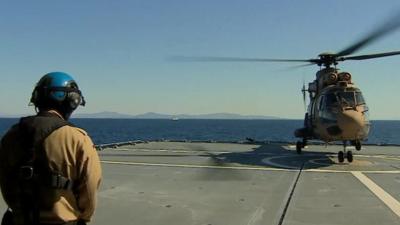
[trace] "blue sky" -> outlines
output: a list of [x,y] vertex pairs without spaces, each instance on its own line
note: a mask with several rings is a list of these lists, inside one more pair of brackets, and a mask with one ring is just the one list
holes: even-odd
[[[132,114],[151,112],[175,114],[183,113],[194,114],[225,112],[253,115],[268,115],[289,118],[303,118],[304,111],[300,89],[304,80],[311,83],[319,67],[314,66],[293,70],[285,70],[294,64],[280,63],[183,63],[169,62],[165,58],[172,55],[253,57],[270,58],[314,58],[321,52],[341,50],[356,41],[379,24],[400,6],[399,1],[352,1],[339,0],[335,1],[284,1],[193,0],[147,1],[121,0],[107,1],[100,0],[66,1],[44,0],[40,1],[0,1],[1,48],[0,55],[1,64],[0,71],[0,113],[13,114],[33,113],[34,108],[27,106],[34,85],[43,74],[52,71],[63,71],[69,73],[77,80],[87,101],[87,106],[78,109],[79,113],[110,111]],[[400,105],[397,98],[400,82],[398,68],[400,56],[366,61],[347,61],[339,65],[341,69],[352,73],[356,85],[360,87],[370,108],[372,119],[400,119]],[[400,50],[400,29],[360,50],[357,54],[364,54]]]

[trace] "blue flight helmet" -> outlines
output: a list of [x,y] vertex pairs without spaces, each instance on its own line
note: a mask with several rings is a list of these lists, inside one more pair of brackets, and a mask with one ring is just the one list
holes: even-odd
[[80,105],[84,106],[86,102],[74,79],[68,74],[63,72],[51,72],[43,76],[36,85],[33,91],[30,102],[40,111],[45,110],[55,110],[62,114],[65,119],[68,119],[74,110]]

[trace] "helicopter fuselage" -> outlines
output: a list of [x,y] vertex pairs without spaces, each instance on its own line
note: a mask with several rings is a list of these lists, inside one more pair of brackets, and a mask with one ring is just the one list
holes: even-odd
[[357,143],[367,139],[369,133],[370,127],[368,108],[360,90],[352,83],[350,74],[346,72],[339,73],[336,68],[324,68],[317,73],[317,78],[314,82],[310,83],[307,90],[310,95],[310,101],[304,122],[304,127],[295,131],[295,136],[305,140],[314,139],[318,139],[326,142],[339,141]]
[[306,127],[311,130],[313,136],[318,139],[328,142],[335,141],[361,141],[367,139],[369,133],[370,125],[368,113],[368,107],[363,99],[361,91],[352,85],[344,87],[334,85],[325,88],[319,95],[317,95],[312,103],[308,114],[309,116]]

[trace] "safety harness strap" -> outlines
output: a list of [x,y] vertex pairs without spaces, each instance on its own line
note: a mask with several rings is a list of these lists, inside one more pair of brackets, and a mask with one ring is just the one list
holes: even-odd
[[72,190],[73,186],[73,182],[69,179],[56,172],[51,171],[48,165],[48,160],[42,145],[44,140],[54,131],[61,127],[68,125],[73,126],[72,124],[62,119],[53,113],[45,112],[40,112],[39,115],[21,118],[19,126],[24,147],[26,149],[25,156],[21,161],[18,173],[22,192],[20,198],[21,208],[23,215],[23,220],[21,224],[30,224],[35,225],[39,224],[40,202],[38,195],[42,187],[48,187],[58,189]]
[[53,188],[57,189],[72,190],[73,186],[73,181],[59,174],[52,174],[50,180],[50,187]]

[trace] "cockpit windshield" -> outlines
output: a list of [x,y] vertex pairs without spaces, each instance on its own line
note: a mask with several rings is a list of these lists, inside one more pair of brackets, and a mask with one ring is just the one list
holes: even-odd
[[355,92],[338,92],[336,94],[338,98],[338,99],[342,106],[350,107],[354,107],[355,105]]
[[361,92],[355,92],[356,100],[357,105],[361,105],[366,104]]
[[327,94],[326,97],[325,104],[327,108],[335,106],[337,106],[338,102],[338,100],[336,94],[332,93],[331,94]]
[[356,106],[365,104],[365,101],[363,97],[361,92],[357,91],[351,91],[343,92],[344,91],[340,92],[330,93],[325,96],[325,107],[328,108],[332,107],[336,107],[340,104],[341,106],[348,107],[354,107]]

